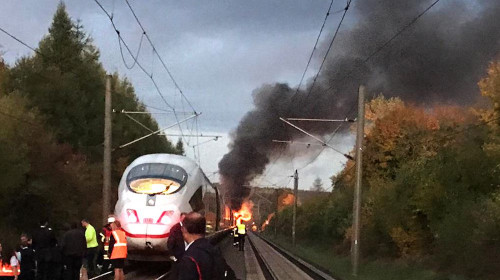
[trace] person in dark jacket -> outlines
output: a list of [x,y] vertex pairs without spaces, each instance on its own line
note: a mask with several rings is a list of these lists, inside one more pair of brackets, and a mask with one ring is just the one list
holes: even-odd
[[57,243],[54,232],[52,230],[48,225],[48,221],[42,221],[39,228],[33,233],[32,245],[35,252],[35,256],[37,263],[37,273],[36,280],[47,280],[51,279],[49,273],[49,269],[51,258],[51,248],[54,247]]
[[218,250],[205,238],[206,220],[200,213],[192,212],[185,216],[184,220],[181,224],[181,228],[185,242],[187,243],[184,254],[179,265],[179,271],[178,280],[197,280],[201,279],[206,280],[220,280],[225,278],[224,275],[220,275],[221,269],[234,277],[234,272],[229,268]]
[[71,229],[64,234],[61,244],[61,248],[63,256],[65,269],[65,280],[80,280],[80,269],[82,265],[83,258],[85,254],[87,248],[87,244],[85,236],[84,231],[79,228],[76,222],[71,225]]
[[19,249],[20,261],[20,271],[19,280],[35,280],[35,272],[36,268],[35,257],[35,253],[31,245],[31,240],[27,234],[22,234],[20,238],[21,242],[21,245]]
[[180,223],[183,221],[186,214],[184,211],[180,215],[180,222],[172,226],[170,230],[169,235],[167,242],[167,248],[173,261],[172,269],[170,275],[170,279],[177,279],[178,277],[179,263],[185,251],[185,245]]
[[180,223],[184,220],[186,213],[185,214],[184,212],[180,214],[180,222],[172,226],[170,230],[169,237],[167,243],[167,248],[169,252],[177,261],[180,261],[184,253],[185,249],[185,245]]

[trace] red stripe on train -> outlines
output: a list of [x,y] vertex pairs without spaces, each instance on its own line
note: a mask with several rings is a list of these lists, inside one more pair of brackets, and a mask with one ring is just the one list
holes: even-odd
[[169,233],[162,234],[158,235],[138,234],[128,233],[130,232],[125,231],[126,235],[126,236],[134,238],[154,238],[152,239],[159,238],[165,238],[169,236]]

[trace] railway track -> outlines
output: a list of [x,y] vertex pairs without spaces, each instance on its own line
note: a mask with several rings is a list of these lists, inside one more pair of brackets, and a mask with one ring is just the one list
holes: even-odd
[[[329,272],[323,271],[301,259],[295,256],[289,252],[268,240],[257,234],[252,235],[259,240],[248,238],[249,242],[261,269],[266,280],[295,279],[304,279],[306,275],[308,279],[319,280],[339,280],[338,278],[334,278],[329,275]],[[288,268],[290,271],[284,273],[283,269],[286,267],[283,262],[283,258],[290,262]],[[269,258],[269,253],[280,255],[280,258]],[[262,242],[271,248],[267,248],[266,252],[260,251],[263,247]],[[257,240],[261,244],[255,244]],[[295,270],[295,273],[291,273],[292,270]],[[292,264],[293,269],[290,268]]]
[[[170,268],[171,264],[168,262],[142,262],[137,264],[131,265],[125,268],[125,279],[129,280],[163,280],[167,279],[170,272]],[[215,245],[218,244],[230,231],[226,229],[214,233],[206,237]],[[90,280],[109,280],[113,279],[113,272],[111,271],[89,279]]]
[[[145,263],[140,265],[136,265],[132,267],[125,268],[125,279],[136,280],[162,280],[167,279],[170,272],[170,264],[166,263]],[[113,279],[113,272],[111,271],[89,279],[90,280],[109,280]]]

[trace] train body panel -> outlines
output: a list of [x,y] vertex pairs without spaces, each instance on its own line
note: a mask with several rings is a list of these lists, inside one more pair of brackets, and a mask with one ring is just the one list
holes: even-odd
[[118,190],[118,199],[115,209],[115,214],[121,223],[123,229],[126,233],[128,242],[129,260],[140,260],[155,261],[168,260],[167,243],[169,232],[172,226],[179,222],[180,213],[185,212],[198,211],[203,212],[204,208],[203,197],[209,189],[213,187],[197,164],[187,157],[169,154],[152,154],[139,157],[127,167],[121,179]]

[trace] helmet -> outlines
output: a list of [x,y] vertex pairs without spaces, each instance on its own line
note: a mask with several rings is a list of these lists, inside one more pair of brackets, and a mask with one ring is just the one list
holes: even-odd
[[111,215],[109,216],[108,217],[107,222],[110,223],[116,222],[115,221],[115,217]]

